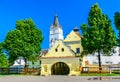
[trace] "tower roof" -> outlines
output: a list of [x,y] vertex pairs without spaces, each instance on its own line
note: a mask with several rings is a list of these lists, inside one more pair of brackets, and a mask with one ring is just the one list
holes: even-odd
[[56,14],[54,17],[54,21],[53,25],[56,26],[60,25],[59,24],[58,17]]
[[79,31],[78,27],[76,27],[72,30],[74,30],[74,32],[79,32]]

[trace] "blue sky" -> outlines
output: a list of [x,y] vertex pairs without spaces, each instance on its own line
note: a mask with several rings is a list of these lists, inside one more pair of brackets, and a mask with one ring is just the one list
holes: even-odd
[[114,25],[114,19],[113,17],[115,12],[118,11],[120,12],[120,0],[0,0],[0,42],[4,41],[5,38],[8,31],[16,29],[15,28],[16,19],[17,20],[31,18],[32,18],[38,28],[41,29],[44,37],[44,40],[42,44],[42,49],[45,49],[49,47],[49,33],[50,25],[53,23],[54,15],[58,14],[59,22],[62,26],[64,33],[65,38],[66,36],[73,28],[77,26],[79,28],[82,23],[87,23],[88,14],[90,10],[90,7],[97,2],[98,3],[100,8],[102,9],[103,13],[108,15],[109,19],[113,20],[112,21],[112,26],[116,33],[118,33]]

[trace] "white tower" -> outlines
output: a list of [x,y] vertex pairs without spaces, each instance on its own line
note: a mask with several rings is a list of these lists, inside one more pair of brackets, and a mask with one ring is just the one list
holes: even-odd
[[49,47],[51,47],[55,44],[56,40],[63,40],[63,31],[61,26],[59,25],[58,16],[55,16],[54,18],[54,22],[51,26],[50,29],[49,42]]

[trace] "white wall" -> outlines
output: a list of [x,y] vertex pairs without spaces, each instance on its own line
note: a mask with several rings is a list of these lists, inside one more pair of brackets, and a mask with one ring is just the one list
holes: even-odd
[[25,65],[25,62],[23,57],[20,57],[16,60],[15,60],[13,65]]
[[[102,65],[106,65],[115,64],[120,64],[120,60],[119,51],[119,47],[114,47],[114,49],[115,53],[111,52],[112,55],[110,56],[103,56],[105,55],[101,54],[101,61]],[[99,53],[95,53],[93,56],[93,54],[89,54],[86,58],[86,61],[89,61],[89,64],[93,64],[98,63],[98,56],[97,58],[98,54]]]

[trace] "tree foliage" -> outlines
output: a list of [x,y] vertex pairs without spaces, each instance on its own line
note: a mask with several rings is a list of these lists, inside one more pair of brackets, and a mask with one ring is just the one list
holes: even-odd
[[14,62],[14,60],[15,60],[19,57],[21,56],[24,57],[25,60],[34,59],[39,54],[41,49],[41,45],[43,38],[41,30],[38,29],[34,23],[32,19],[27,19],[25,20],[20,20],[16,21],[16,26],[15,30],[9,31],[5,39],[4,43],[4,47],[8,53],[9,55],[9,60],[10,62]]
[[4,68],[8,67],[9,63],[8,65],[8,62],[6,55],[3,53],[2,49],[3,51],[3,47],[1,42],[0,45],[0,67]]
[[[115,12],[114,17],[114,23],[118,31],[119,31],[117,41],[117,46],[119,46],[120,47],[120,13],[119,12]],[[119,49],[119,56],[120,54],[120,48]]]
[[114,22],[117,29],[120,30],[120,13],[119,12],[115,12],[114,17],[114,21],[116,22]]
[[113,47],[116,43],[116,37],[113,30],[112,29],[111,22],[108,18],[107,15],[103,14],[102,15],[102,11],[99,7],[97,3],[93,5],[90,10],[88,20],[88,24],[83,24],[82,23],[81,28],[83,35],[82,44],[84,51],[84,52],[89,53],[93,53],[98,52],[98,57],[99,65],[101,68],[101,61],[100,54],[101,52],[105,53],[109,53]]
[[120,47],[120,13],[119,12],[115,12],[114,17],[114,23],[116,27],[119,32],[118,34],[117,45],[118,46]]

